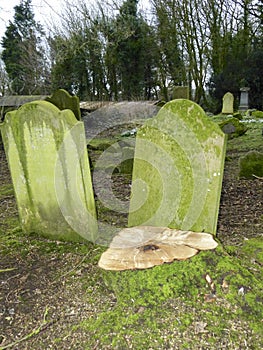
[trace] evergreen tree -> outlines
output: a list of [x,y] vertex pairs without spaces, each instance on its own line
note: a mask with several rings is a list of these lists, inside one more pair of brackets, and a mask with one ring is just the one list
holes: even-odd
[[12,94],[34,94],[45,93],[45,89],[47,85],[48,76],[46,66],[43,48],[41,46],[41,40],[44,33],[42,27],[35,21],[30,0],[21,0],[20,4],[14,7],[15,12],[13,22],[9,21],[4,37],[2,39],[2,48],[3,46],[2,58],[5,64],[6,70],[7,73],[11,82]]
[[231,27],[220,36],[219,34],[216,41],[217,49],[212,44],[212,58],[217,57],[219,64],[214,64],[215,60],[211,61],[212,74],[209,85],[210,89],[210,94],[215,102],[215,108],[214,112],[220,112],[221,108],[223,94],[229,91],[234,94],[236,103],[235,107],[238,108],[239,102],[240,88],[246,86],[250,88],[249,97],[250,107],[261,109],[263,108],[262,89],[263,84],[262,63],[262,27],[260,24],[262,12],[260,6],[254,8],[252,2],[247,0],[243,0],[239,3],[233,2],[240,14],[237,21],[233,16],[231,23]]
[[[97,100],[108,99],[148,99],[156,96],[160,89],[168,99],[168,84],[196,86],[190,97],[205,107],[221,110],[223,93],[230,91],[235,94],[238,102],[241,85],[245,78],[251,89],[250,96],[255,96],[252,107],[260,105],[262,87],[262,58],[262,22],[262,5],[250,0],[208,0],[202,3],[195,0],[180,0],[176,1],[158,0],[151,0],[152,9],[151,26],[138,11],[138,0],[123,0],[116,14],[116,7],[120,2],[114,2],[114,6],[99,0],[96,7],[90,7],[86,1],[79,0],[78,6],[72,5],[69,0],[65,0],[67,12],[63,16],[62,26],[50,42],[53,56],[52,75],[53,88],[64,88],[79,95],[81,99]],[[206,87],[210,79],[210,89],[213,99],[207,99]],[[8,34],[13,36],[17,41],[16,31],[12,31]]]
[[106,78],[104,70],[104,64],[102,55],[103,49],[103,43],[101,39],[101,34],[96,19],[88,20],[85,21],[80,18],[77,19],[76,23],[72,23],[69,17],[68,28],[68,33],[61,32],[49,40],[53,55],[51,75],[52,79],[52,89],[63,88],[70,92],[78,95],[81,100],[99,100],[108,99],[108,93],[105,82]]
[[63,88],[78,95],[81,99],[92,100],[111,100],[139,98],[151,98],[156,84],[154,76],[155,59],[154,42],[149,25],[137,12],[137,0],[127,0],[121,6],[117,15],[109,14],[102,5],[98,3],[98,11],[93,11],[83,3],[80,4],[77,11],[69,6],[65,15],[62,27],[50,41],[52,56],[52,89]]
[[115,51],[115,58],[118,69],[117,74],[119,75],[118,80],[120,84],[119,90],[121,90],[123,100],[126,99],[140,98],[144,97],[145,87],[145,79],[149,72],[147,73],[149,66],[149,60],[146,54],[149,48],[146,45],[147,25],[144,21],[138,14],[137,10],[138,0],[126,0],[122,5],[116,20]]

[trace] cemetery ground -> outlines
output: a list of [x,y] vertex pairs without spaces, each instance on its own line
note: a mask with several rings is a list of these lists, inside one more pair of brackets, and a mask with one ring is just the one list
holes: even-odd
[[[263,280],[263,241],[262,237],[263,229],[263,183],[261,178],[238,179],[238,159],[251,149],[263,152],[262,123],[249,123],[247,134],[228,140],[217,233],[219,246],[215,251],[201,252],[194,258],[141,271],[130,271],[113,273],[100,270],[97,265],[101,254],[106,248],[98,245],[51,241],[33,234],[27,235],[21,232],[11,179],[4,152],[0,150],[0,315],[0,349],[32,350],[45,349],[100,349],[142,349],[263,349]],[[127,215],[110,211],[96,198],[98,217],[100,221],[121,227],[127,226]],[[131,176],[114,172],[112,176],[114,194],[124,200],[129,199]],[[132,129],[135,125],[124,125],[109,130],[98,136],[110,144],[125,129]],[[90,158],[94,161],[102,151],[98,137],[95,146],[89,147]]]

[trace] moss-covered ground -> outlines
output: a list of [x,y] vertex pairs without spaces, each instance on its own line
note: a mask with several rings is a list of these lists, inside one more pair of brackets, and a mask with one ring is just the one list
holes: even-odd
[[[219,245],[215,251],[202,252],[187,261],[180,261],[146,270],[115,272],[102,271],[97,265],[100,255],[106,248],[98,245],[51,241],[36,235],[27,235],[21,231],[9,172],[3,150],[0,150],[0,294],[0,349],[38,350],[43,349],[100,349],[138,350],[153,349],[250,349],[259,350],[263,348],[263,246],[262,179],[243,180],[238,178],[238,158],[251,150],[263,151],[262,133],[262,122],[248,123],[248,131],[240,137],[229,140],[220,208],[217,238]],[[127,224],[127,216],[110,210],[96,197],[98,216],[101,222],[124,228]],[[113,180],[113,192],[120,198],[127,200],[129,193],[130,175],[115,174]],[[100,149],[97,139],[95,150],[90,149],[91,160],[95,159]],[[103,134],[103,144],[107,143]]]

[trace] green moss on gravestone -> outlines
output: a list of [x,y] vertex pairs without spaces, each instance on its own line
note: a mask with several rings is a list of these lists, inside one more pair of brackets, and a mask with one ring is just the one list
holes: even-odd
[[250,151],[244,156],[239,159],[239,177],[242,178],[242,177],[247,178],[255,178],[255,176],[262,177],[263,177],[263,153],[262,153],[255,151]]
[[131,203],[129,215],[129,226],[143,225],[162,226],[186,230],[215,233],[224,165],[225,149],[225,137],[218,125],[210,120],[200,106],[189,100],[178,99],[167,103],[159,112],[157,116],[147,121],[137,133],[132,183]]
[[15,192],[21,224],[23,231],[28,233],[35,232],[50,238],[63,240],[82,241],[86,238],[92,240],[96,234],[96,213],[88,160],[86,152],[86,143],[83,123],[77,121],[72,111],[68,110],[61,111],[52,104],[46,101],[36,101],[24,105],[16,111],[8,113],[1,128],[6,154],[8,160]]
[[187,86],[174,86],[172,90],[172,99],[189,99],[189,87]]
[[79,98],[76,96],[71,96],[67,91],[63,89],[59,89],[53,93],[51,97],[47,97],[46,100],[47,101],[53,104],[61,110],[68,109],[72,110],[77,120],[81,120],[81,115],[79,102]]
[[239,119],[232,117],[234,118],[230,118],[219,123],[219,125],[223,132],[228,135],[229,138],[237,137],[242,135],[245,134],[248,129],[243,123],[239,121]]

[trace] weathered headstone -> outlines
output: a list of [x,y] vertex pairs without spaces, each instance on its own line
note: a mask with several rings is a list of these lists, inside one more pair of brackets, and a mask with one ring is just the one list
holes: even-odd
[[239,110],[243,111],[248,109],[249,107],[249,98],[248,94],[250,89],[249,87],[243,87],[241,88],[240,89],[240,97]]
[[187,86],[174,86],[172,92],[172,99],[189,99],[189,87]]
[[229,92],[227,92],[223,97],[223,102],[222,113],[225,114],[233,114],[234,112],[233,108],[234,98],[233,94]]
[[53,93],[51,97],[46,97],[46,101],[50,102],[60,109],[61,110],[68,109],[72,110],[77,120],[81,120],[81,116],[79,98],[76,96],[71,96],[66,90],[62,89],[59,89]]
[[60,111],[57,107],[46,101],[35,101],[24,105],[16,111],[7,113],[5,121],[1,126],[1,131],[15,191],[19,214],[23,231],[40,233],[48,237],[62,240],[83,241],[83,238],[92,241],[96,240],[97,226],[95,206],[88,159],[87,154],[84,126],[82,122],[78,122],[71,110]]
[[225,153],[225,137],[219,126],[210,120],[200,106],[188,100],[172,100],[164,106],[155,117],[145,122],[144,126],[137,132],[133,171],[131,200],[128,224],[132,226],[144,225],[169,227],[184,230],[189,230],[200,232],[216,233],[216,229],[223,174]]

